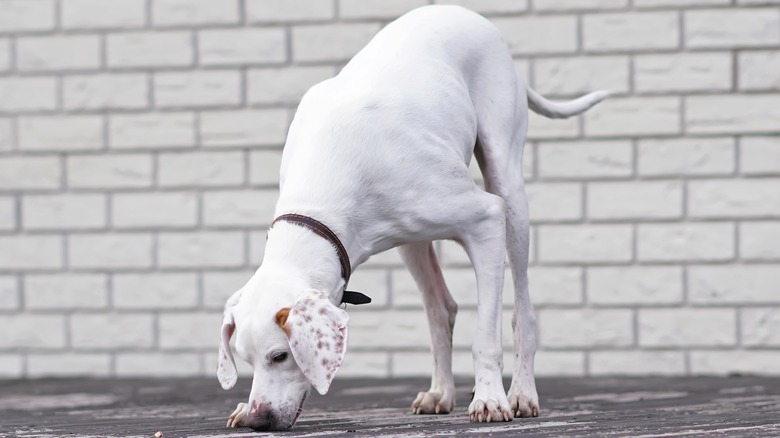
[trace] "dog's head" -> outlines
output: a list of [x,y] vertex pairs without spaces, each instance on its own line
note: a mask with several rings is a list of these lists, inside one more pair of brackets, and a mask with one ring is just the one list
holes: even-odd
[[[291,428],[300,414],[311,385],[321,394],[325,394],[342,362],[346,351],[348,317],[345,311],[331,303],[326,294],[318,291],[303,291],[297,294],[267,293],[260,297],[255,293],[244,293],[245,288],[232,296],[226,303],[222,325],[217,374],[223,389],[231,389],[237,381],[237,372],[230,344],[231,337],[235,336],[236,353],[253,367],[253,383],[248,403],[249,409],[246,425],[257,430],[282,430]],[[281,297],[290,297],[288,303]]]

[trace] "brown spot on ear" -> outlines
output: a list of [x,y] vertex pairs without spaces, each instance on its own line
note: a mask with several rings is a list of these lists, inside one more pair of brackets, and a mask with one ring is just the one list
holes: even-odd
[[287,320],[290,312],[290,308],[283,308],[277,312],[275,316],[275,320],[277,325],[285,332],[288,337],[290,336],[290,328],[287,324]]

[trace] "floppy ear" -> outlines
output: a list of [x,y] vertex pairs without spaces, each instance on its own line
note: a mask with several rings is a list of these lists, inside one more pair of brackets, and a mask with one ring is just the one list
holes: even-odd
[[217,375],[222,388],[226,390],[232,388],[235,384],[237,380],[237,372],[234,357],[230,345],[230,340],[235,330],[235,323],[232,311],[239,301],[241,290],[235,293],[227,300],[223,314],[223,319],[221,331],[221,339],[217,367]]
[[320,394],[326,394],[337,370],[341,365],[346,351],[348,315],[345,311],[332,304],[324,293],[317,292],[312,295],[298,300],[292,309],[282,309],[277,314],[277,323],[284,329],[288,336],[293,357],[305,376]]

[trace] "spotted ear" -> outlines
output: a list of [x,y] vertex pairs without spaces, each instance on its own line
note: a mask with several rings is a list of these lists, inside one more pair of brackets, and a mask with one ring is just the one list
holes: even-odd
[[237,304],[240,298],[241,290],[235,293],[227,300],[223,314],[223,318],[221,332],[221,339],[218,358],[217,369],[217,373],[218,379],[223,389],[227,390],[233,387],[237,380],[237,371],[233,354],[230,345],[230,340],[235,331],[236,326],[233,315],[233,309]]
[[326,394],[335,375],[341,365],[346,352],[348,315],[345,311],[332,304],[325,294],[319,291],[313,294],[298,300],[291,309],[282,309],[277,314],[277,323],[284,329],[288,336],[293,357],[305,376],[320,394]]

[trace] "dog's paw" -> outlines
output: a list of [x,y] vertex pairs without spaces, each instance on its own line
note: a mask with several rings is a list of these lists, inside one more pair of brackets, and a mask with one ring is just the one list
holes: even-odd
[[522,392],[514,392],[510,390],[508,397],[510,408],[513,416],[517,418],[524,417],[538,417],[540,410],[538,396],[536,393],[532,394],[526,394]]
[[246,403],[238,403],[237,407],[230,415],[227,422],[226,427],[233,428],[245,425],[243,422],[247,417],[249,409],[249,405]]
[[454,409],[454,391],[445,391],[444,393],[431,391],[426,392],[420,392],[412,404],[412,412],[415,414],[448,414]]
[[488,398],[484,399],[476,396],[469,406],[469,418],[470,422],[499,422],[512,421],[512,414],[507,400],[502,393],[500,398]]

